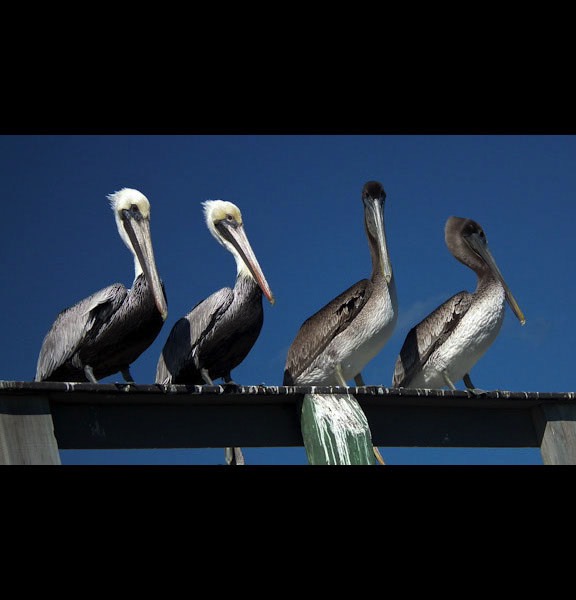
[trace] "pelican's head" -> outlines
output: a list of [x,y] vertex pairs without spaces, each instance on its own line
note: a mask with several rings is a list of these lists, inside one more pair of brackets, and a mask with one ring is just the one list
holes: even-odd
[[445,242],[448,248],[455,258],[475,271],[479,276],[487,271],[500,281],[504,289],[507,300],[514,313],[523,326],[526,321],[524,315],[498,267],[489,249],[486,235],[481,225],[472,219],[452,216],[447,219],[445,226]]
[[167,318],[167,305],[161,285],[155,262],[150,233],[150,204],[145,195],[135,189],[129,188],[124,188],[107,196],[114,213],[118,230],[121,238],[134,255],[135,271],[135,278],[144,273],[158,309],[163,319]]
[[222,236],[217,227],[222,221],[226,221],[236,227],[243,227],[242,215],[240,210],[236,205],[231,202],[222,200],[207,200],[202,203],[206,224],[209,230],[216,240],[231,251],[229,242]]
[[255,280],[268,300],[274,305],[275,300],[265,277],[247,238],[244,228],[240,209],[232,202],[221,200],[207,200],[202,203],[206,223],[209,230],[219,243],[232,253],[236,261],[238,275],[251,277]]
[[[128,216],[138,219],[150,220],[150,204],[146,196],[136,189],[128,188],[124,188],[107,196],[111,207],[114,212],[116,221],[120,235],[127,246],[131,248],[131,242],[127,235],[126,231],[123,224]],[[125,215],[125,211],[130,214]]]
[[390,283],[392,276],[392,267],[388,252],[385,232],[384,219],[384,203],[386,196],[384,189],[381,183],[377,181],[369,181],[363,185],[362,194],[362,200],[364,207],[366,232],[369,238],[370,247],[374,268],[378,269],[384,276],[387,283]]

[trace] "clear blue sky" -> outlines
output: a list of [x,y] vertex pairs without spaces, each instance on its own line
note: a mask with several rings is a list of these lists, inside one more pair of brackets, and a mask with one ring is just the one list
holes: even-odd
[[[281,385],[286,352],[303,320],[371,270],[360,196],[364,181],[379,179],[386,190],[385,221],[401,311],[395,333],[383,350],[362,372],[367,385],[390,385],[395,359],[409,328],[455,292],[475,287],[475,275],[451,256],[444,243],[444,222],[451,215],[473,218],[484,227],[490,248],[526,317],[523,328],[508,307],[500,336],[471,373],[474,384],[484,389],[551,392],[574,391],[573,364],[574,325],[571,313],[576,295],[576,281],[572,274],[576,178],[576,136],[570,135],[0,135],[2,218],[0,222],[0,254],[2,258],[0,380],[32,381],[42,340],[59,311],[116,280],[130,285],[134,276],[132,257],[119,238],[106,195],[124,187],[137,188],[151,200],[151,225],[156,261],[168,295],[169,317],[156,342],[130,368],[137,383],[153,383],[158,356],[172,325],[202,299],[221,287],[235,284],[234,258],[211,237],[203,221],[201,202],[207,199],[228,199],[240,207],[250,241],[277,299],[274,307],[266,302],[263,332],[246,360],[232,374],[240,384]],[[541,464],[539,449],[449,449],[383,448],[387,464]],[[62,451],[63,464],[222,464],[222,449],[198,450]],[[245,449],[247,464],[306,464],[304,449]],[[123,381],[119,374],[102,382]]]

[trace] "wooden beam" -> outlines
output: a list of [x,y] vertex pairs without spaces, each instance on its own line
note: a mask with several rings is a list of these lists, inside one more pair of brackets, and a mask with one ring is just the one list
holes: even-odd
[[267,447],[303,446],[299,407],[306,394],[353,394],[369,422],[373,445],[381,447],[385,459],[385,447],[451,447],[506,448],[541,447],[545,464],[576,464],[576,394],[572,392],[557,393],[490,391],[478,396],[466,391],[385,388],[381,386],[342,387],[302,386],[196,386],[116,383],[110,384],[0,381],[0,462],[14,464],[58,464],[57,449],[97,449]]
[[61,463],[48,400],[46,397],[27,395],[14,398],[0,396],[0,465],[57,465]]
[[246,404],[241,401],[234,403],[193,403],[171,402],[168,398],[162,403],[146,403],[130,402],[127,397],[123,403],[102,402],[77,403],[71,404],[56,402],[51,403],[56,435],[60,449],[112,449],[167,448],[285,447],[303,445],[295,405],[280,403]]
[[[193,389],[177,386],[165,392],[149,386],[118,388],[78,384],[74,391],[52,392],[49,396],[59,447],[63,449],[195,448],[236,446],[243,447],[283,447],[303,445],[298,405],[310,389],[242,388],[235,392],[227,392],[218,386]],[[373,444],[377,446],[405,447],[416,446],[458,447],[537,447],[537,438],[529,407],[538,405],[536,400],[526,400],[525,396],[485,399],[470,398],[465,392],[419,395],[414,392],[400,396],[392,390],[379,394],[367,389],[354,394],[370,423]],[[312,393],[333,394],[336,389],[316,387]]]

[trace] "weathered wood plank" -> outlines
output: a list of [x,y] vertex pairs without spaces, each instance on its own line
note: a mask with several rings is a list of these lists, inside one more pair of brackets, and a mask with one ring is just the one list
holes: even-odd
[[141,403],[123,402],[121,397],[116,403],[106,402],[65,403],[57,402],[51,403],[56,435],[60,449],[118,449],[163,448],[286,447],[303,445],[295,403],[249,404],[239,402],[222,404],[170,402],[167,398],[163,403]]
[[49,398],[57,440],[61,449],[191,448],[237,446],[283,447],[303,445],[298,405],[306,393],[353,393],[369,421],[373,442],[376,446],[405,447],[439,446],[444,447],[535,447],[539,445],[532,419],[531,409],[545,402],[570,402],[576,405],[575,393],[553,394],[495,391],[480,397],[461,391],[391,389],[380,387],[326,387],[242,386],[235,391],[228,391],[220,386],[177,386],[40,382],[0,382],[0,397],[8,397],[27,402],[28,395]]
[[0,465],[57,465],[61,463],[48,400],[39,396],[26,396],[15,398],[0,397]]
[[559,404],[547,405],[543,404],[535,410],[535,424],[539,434],[542,459],[545,465],[576,465],[576,406],[572,404]]
[[460,405],[447,405],[439,400],[427,405],[416,405],[408,400],[403,406],[396,404],[384,406],[372,403],[364,404],[360,401],[371,427],[373,443],[378,447],[477,447],[481,448],[516,447],[537,447],[537,439],[532,417],[529,408],[511,408],[504,403],[500,406],[488,404],[484,406],[464,402]]
[[306,394],[302,401],[301,427],[303,440],[309,463],[313,465],[375,465],[375,459],[370,428],[365,415],[355,398],[350,395],[336,395]]
[[[421,447],[504,448],[541,447],[545,464],[576,464],[576,436],[574,431],[576,392],[514,392],[499,390],[489,391],[479,396],[464,391],[386,388],[381,386],[342,387],[302,386],[241,386],[237,389],[218,386],[199,386],[114,383],[110,384],[0,381],[0,462],[14,464],[40,464],[42,448],[31,446],[29,441],[48,440],[49,462],[57,460],[54,435],[60,449],[105,449],[239,447],[272,447],[303,446],[299,405],[306,394],[353,394],[369,422],[373,445],[381,446],[385,457],[385,447]],[[25,449],[14,454],[21,441]],[[40,427],[39,435],[29,433]]]

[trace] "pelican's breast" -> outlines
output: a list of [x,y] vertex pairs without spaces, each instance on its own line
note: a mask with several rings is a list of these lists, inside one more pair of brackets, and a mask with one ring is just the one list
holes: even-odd
[[344,351],[341,360],[344,377],[348,380],[358,374],[380,351],[393,333],[397,321],[398,313],[394,300],[394,293],[392,296],[386,289],[385,293],[379,293],[372,296],[354,322],[347,331],[343,333],[341,343]]
[[480,292],[453,332],[446,340],[431,356],[424,370],[424,379],[426,384],[435,387],[444,387],[445,383],[441,376],[441,372],[446,370],[454,383],[468,373],[494,342],[501,328],[505,312],[505,295],[502,286],[498,284],[494,284]]

